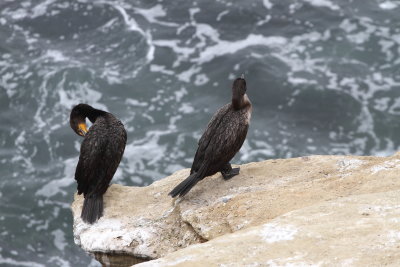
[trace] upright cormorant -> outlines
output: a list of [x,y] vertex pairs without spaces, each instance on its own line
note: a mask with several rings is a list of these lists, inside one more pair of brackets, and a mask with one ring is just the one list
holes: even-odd
[[[78,104],[72,110],[70,116],[70,126],[77,134],[84,137],[84,139],[81,145],[79,161],[75,173],[75,178],[78,184],[77,189],[79,194],[84,194],[84,202],[81,215],[82,220],[91,224],[97,221],[103,214],[103,195],[106,191],[112,178],[115,173],[120,162],[126,145],[127,135],[123,124],[114,116],[110,113],[96,109],[86,104]],[[85,121],[86,117],[93,123],[88,132]]]
[[215,113],[198,143],[198,148],[194,158],[189,177],[184,180],[168,194],[173,197],[183,196],[190,191],[193,186],[202,179],[215,173],[220,172],[226,181],[239,173],[239,168],[232,169],[230,161],[240,149],[246,137],[252,112],[252,105],[246,93],[246,82],[243,75],[235,80],[232,87],[232,101],[221,108]]

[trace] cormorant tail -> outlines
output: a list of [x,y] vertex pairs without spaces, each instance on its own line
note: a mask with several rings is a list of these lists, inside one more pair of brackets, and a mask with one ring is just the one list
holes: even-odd
[[93,195],[85,197],[82,210],[81,216],[82,220],[90,224],[92,224],[98,220],[103,214],[103,196],[101,195]]
[[179,195],[181,197],[182,197],[188,193],[194,185],[196,185],[201,179],[201,177],[199,177],[198,172],[192,174],[178,185],[168,194],[173,198]]

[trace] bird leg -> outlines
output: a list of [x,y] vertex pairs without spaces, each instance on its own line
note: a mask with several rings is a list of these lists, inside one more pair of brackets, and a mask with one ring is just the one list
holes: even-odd
[[221,173],[224,179],[224,180],[228,180],[233,177],[239,174],[239,172],[240,168],[232,168],[230,163],[228,163],[222,168]]

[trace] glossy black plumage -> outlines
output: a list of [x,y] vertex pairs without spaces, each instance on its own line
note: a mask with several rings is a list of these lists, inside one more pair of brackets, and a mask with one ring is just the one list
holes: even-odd
[[83,220],[89,223],[93,223],[103,215],[103,195],[106,191],[112,178],[115,173],[120,162],[126,145],[127,135],[123,125],[119,120],[110,113],[93,108],[85,104],[79,104],[72,109],[70,118],[71,126],[77,133],[75,124],[82,123],[83,118],[88,118],[93,124],[85,136],[81,145],[79,161],[75,173],[75,178],[78,184],[78,194],[84,194],[84,203],[81,216]]
[[169,193],[172,197],[183,196],[198,182],[204,178],[218,172],[222,173],[224,178],[228,179],[238,174],[240,169],[232,169],[229,162],[240,149],[246,137],[249,125],[252,109],[251,103],[246,94],[246,83],[244,79],[239,78],[235,80],[232,90],[232,102],[225,105],[216,112],[208,124],[207,128],[198,142],[198,146],[191,169],[190,176],[182,182]]

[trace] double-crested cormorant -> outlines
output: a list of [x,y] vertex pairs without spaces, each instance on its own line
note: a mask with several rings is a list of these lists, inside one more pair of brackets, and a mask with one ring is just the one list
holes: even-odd
[[234,82],[232,88],[232,101],[221,108],[215,113],[198,143],[198,148],[194,158],[189,177],[182,182],[169,193],[172,197],[183,196],[190,191],[195,184],[204,178],[218,172],[222,173],[224,179],[227,180],[238,174],[240,168],[232,169],[230,161],[240,149],[246,137],[252,112],[252,105],[246,93],[246,82],[242,74],[242,78],[237,78]]
[[[72,110],[70,116],[70,126],[77,134],[84,137],[84,139],[81,145],[79,161],[75,173],[75,178],[78,184],[78,194],[84,194],[84,202],[81,215],[82,220],[91,224],[98,220],[103,214],[103,195],[106,191],[113,176],[121,160],[126,145],[127,135],[124,126],[118,119],[108,112],[96,109],[86,104],[78,104]],[[93,123],[88,132],[85,121],[86,117]]]

